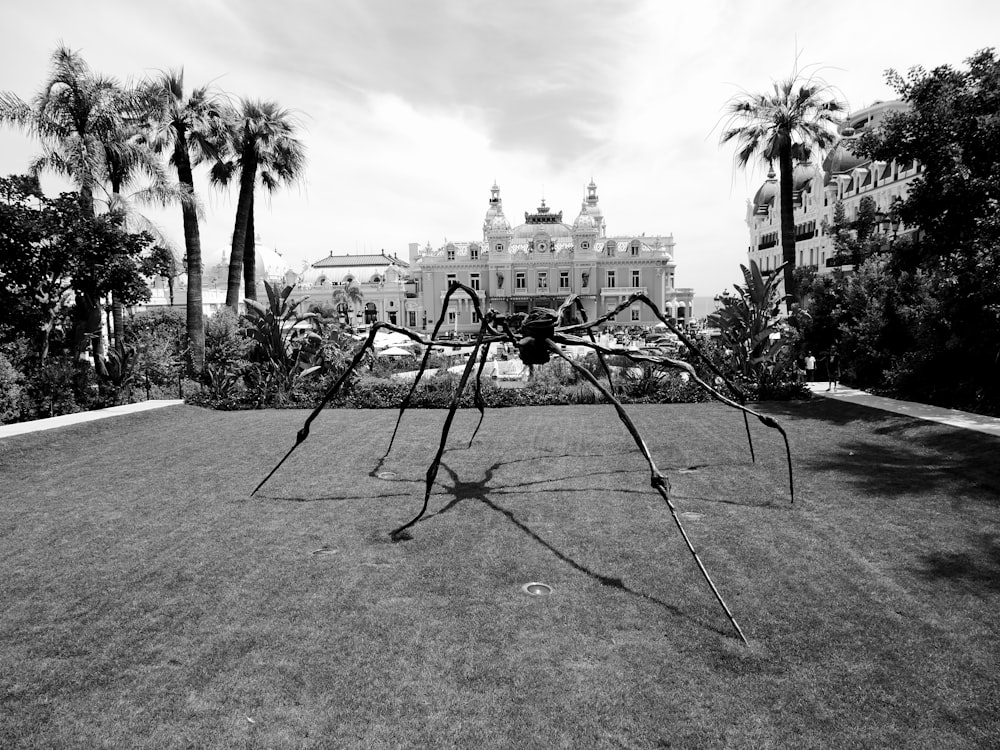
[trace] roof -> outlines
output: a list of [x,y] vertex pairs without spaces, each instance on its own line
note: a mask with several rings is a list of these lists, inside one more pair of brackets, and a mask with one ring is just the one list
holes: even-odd
[[405,268],[409,268],[409,263],[396,257],[388,256],[384,252],[377,254],[338,255],[338,256],[331,255],[312,264],[314,268],[352,267],[375,266],[395,265]]

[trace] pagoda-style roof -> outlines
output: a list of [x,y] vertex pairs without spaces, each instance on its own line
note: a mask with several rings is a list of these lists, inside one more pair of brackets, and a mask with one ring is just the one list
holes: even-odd
[[360,267],[394,265],[404,268],[409,268],[409,263],[397,257],[385,255],[384,251],[378,254],[332,255],[311,264],[315,268]]

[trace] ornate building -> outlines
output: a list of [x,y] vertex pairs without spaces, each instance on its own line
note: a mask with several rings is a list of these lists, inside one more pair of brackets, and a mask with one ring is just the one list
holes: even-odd
[[[503,313],[525,313],[537,307],[557,307],[571,292],[580,296],[589,319],[603,315],[636,292],[644,292],[664,315],[682,323],[690,318],[693,290],[675,287],[675,243],[672,236],[608,236],[595,185],[590,183],[579,213],[571,224],[563,222],[563,212],[553,213],[543,200],[534,213],[525,212],[523,223],[513,227],[504,212],[499,187],[494,183],[483,223],[481,240],[446,243],[439,248],[410,246],[412,279],[415,283],[415,296],[406,301],[407,325],[430,329],[441,314],[444,296],[452,280],[457,280],[478,291],[484,308]],[[457,332],[474,332],[480,323],[466,294],[454,294],[445,315],[448,328]],[[653,326],[659,321],[644,305],[635,304],[614,319],[617,325]]]
[[[295,276],[293,298],[308,298],[307,304],[336,302],[355,327],[381,321],[405,325],[402,313],[407,294],[414,294],[413,284],[409,283],[409,263],[382,251],[374,254],[331,255],[314,263]],[[346,300],[337,290],[355,287],[360,291],[360,301]]]
[[[905,111],[907,105],[900,101],[876,103],[849,116],[841,130],[841,140],[820,166],[799,164],[793,172],[796,265],[816,268],[821,273],[852,266],[852,259],[838,257],[827,229],[833,223],[836,204],[842,202],[847,222],[856,219],[862,199],[871,197],[877,209],[888,217],[892,217],[894,200],[906,198],[911,180],[922,171],[919,163],[876,162],[856,156],[851,149],[852,144],[865,130],[875,127],[891,112]],[[772,271],[782,264],[779,194],[778,180],[773,171],[748,204],[746,219],[750,232],[749,260],[755,260],[762,271]],[[897,219],[893,231],[898,232],[902,228]]]

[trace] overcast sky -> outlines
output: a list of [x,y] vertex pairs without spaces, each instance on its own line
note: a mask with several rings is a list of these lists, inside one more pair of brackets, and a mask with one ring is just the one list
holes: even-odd
[[[806,3],[800,0],[680,3],[663,0],[180,0],[168,4],[129,0],[32,0],[4,3],[0,15],[0,88],[30,99],[48,74],[50,56],[60,41],[80,52],[94,70],[125,80],[183,66],[188,88],[211,82],[232,96],[273,100],[298,114],[309,161],[301,184],[258,203],[256,218],[261,241],[287,256],[292,267],[333,254],[387,251],[405,257],[408,243],[478,240],[492,184],[498,182],[506,214],[515,226],[544,199],[571,224],[591,178],[596,182],[609,234],[673,233],[677,244],[677,284],[714,296],[739,278],[748,242],[744,208],[763,177],[760,169],[745,175],[733,167],[733,147],[718,145],[724,104],[742,90],[761,91],[799,66],[816,66],[853,110],[895,96],[884,80],[885,69],[963,63],[974,51],[998,43],[1000,4],[992,0]],[[206,261],[217,261],[231,237],[236,196],[198,186],[207,213],[201,231]],[[38,145],[8,129],[0,133],[0,175],[25,171]],[[180,208],[150,214],[182,248]]]

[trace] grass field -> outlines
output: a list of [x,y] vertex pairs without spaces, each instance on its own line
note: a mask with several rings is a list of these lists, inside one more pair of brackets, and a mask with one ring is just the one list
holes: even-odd
[[[391,457],[379,467],[396,416],[392,411],[329,411],[314,424],[312,435],[257,497],[248,494],[291,444],[305,414],[293,411],[218,413],[182,406],[0,440],[0,747],[283,748],[657,748],[986,748],[1000,743],[1000,439],[820,399],[760,407],[787,426],[797,479],[796,504],[789,506],[782,443],[772,431],[755,427],[758,462],[751,465],[739,415],[716,404],[629,407],[671,486],[688,532],[751,644],[744,647],[698,573],[662,501],[649,487],[649,471],[609,406],[490,410],[474,447],[465,447],[476,413],[459,414],[431,502],[431,515],[413,528],[413,540],[393,545],[387,533],[417,512],[444,412],[409,411]],[[551,597],[528,597],[519,589],[530,580],[553,586]]]

